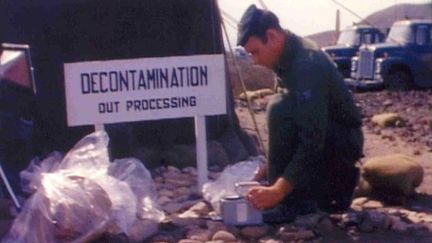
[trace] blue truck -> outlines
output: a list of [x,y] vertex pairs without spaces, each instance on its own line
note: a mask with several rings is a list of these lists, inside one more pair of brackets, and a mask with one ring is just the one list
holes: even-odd
[[377,28],[364,24],[356,24],[348,27],[341,32],[338,38],[336,45],[328,46],[321,48],[330,55],[330,56],[337,65],[338,69],[345,78],[350,77],[351,69],[351,58],[357,54],[359,47],[363,44],[372,44],[382,42],[384,41],[384,34]]
[[352,58],[351,65],[351,77],[345,80],[348,86],[358,89],[383,88],[390,90],[406,90],[414,88],[419,88],[432,87],[432,20],[403,20],[395,22],[392,26],[385,42],[380,44],[368,45],[360,46],[359,55]]

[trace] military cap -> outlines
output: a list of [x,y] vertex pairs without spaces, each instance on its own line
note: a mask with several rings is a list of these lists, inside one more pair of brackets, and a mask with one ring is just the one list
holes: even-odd
[[249,6],[243,15],[238,25],[238,32],[237,45],[239,45],[244,46],[249,38],[251,36],[257,32],[257,26],[263,14],[263,10],[259,9],[253,4]]

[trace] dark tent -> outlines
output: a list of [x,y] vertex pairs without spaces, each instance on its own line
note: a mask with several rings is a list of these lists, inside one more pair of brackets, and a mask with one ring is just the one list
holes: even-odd
[[[83,136],[93,130],[92,126],[76,127],[67,127],[66,120],[63,68],[63,63],[91,60],[101,60],[203,54],[215,54],[224,52],[219,11],[216,0],[165,0],[161,1],[147,0],[44,0],[35,1],[28,0],[1,0],[0,5],[0,42],[18,43],[30,45],[37,90],[34,108],[34,142],[36,154],[43,155],[54,150],[66,151]],[[128,155],[132,147],[141,146],[165,148],[178,144],[190,144],[194,142],[193,118],[183,118],[112,125],[107,127],[112,143],[112,147],[115,157]],[[227,133],[238,138],[248,151],[249,156],[257,151],[245,134],[239,127],[234,108],[230,85],[227,80],[227,114],[207,117],[207,140],[217,139],[223,136],[226,142]],[[234,153],[236,149],[227,143],[224,147]],[[245,156],[231,155],[231,162]]]

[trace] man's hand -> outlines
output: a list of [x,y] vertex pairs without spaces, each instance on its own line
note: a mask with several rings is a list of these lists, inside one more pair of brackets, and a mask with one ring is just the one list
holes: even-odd
[[282,178],[279,178],[273,185],[269,186],[260,186],[252,187],[247,195],[248,201],[257,209],[262,210],[272,208],[278,204],[293,190],[293,186],[289,182]]

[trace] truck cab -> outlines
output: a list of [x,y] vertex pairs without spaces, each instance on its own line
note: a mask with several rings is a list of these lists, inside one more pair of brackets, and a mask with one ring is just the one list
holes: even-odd
[[382,42],[384,41],[384,36],[379,29],[369,25],[359,24],[357,25],[349,26],[341,32],[337,41],[336,45],[328,46],[321,48],[328,53],[333,60],[337,65],[338,69],[345,78],[350,77],[351,63],[351,58],[357,54],[359,47],[363,44],[372,44]]
[[432,20],[402,20],[394,23],[391,28],[385,43],[365,46],[360,46],[359,55],[352,58],[351,67],[351,78],[345,80],[348,86],[359,88],[386,88],[390,90],[404,90],[416,87],[432,87]]

